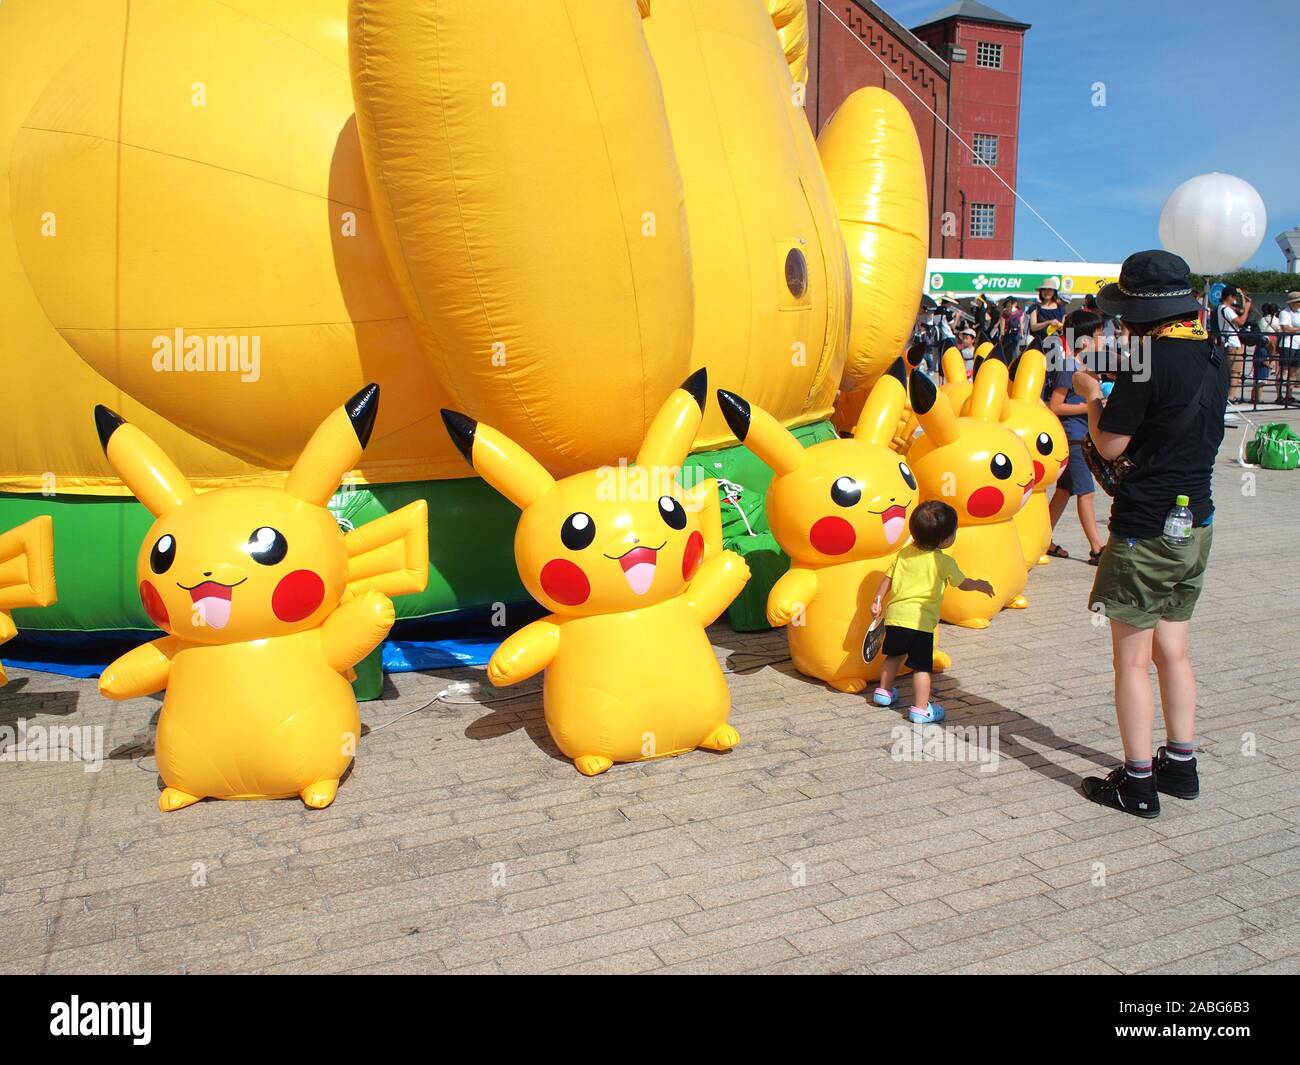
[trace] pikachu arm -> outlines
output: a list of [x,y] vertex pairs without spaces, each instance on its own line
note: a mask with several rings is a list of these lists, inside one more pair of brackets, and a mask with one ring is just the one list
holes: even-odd
[[487,667],[488,679],[493,686],[501,687],[520,682],[546,669],[555,658],[560,645],[560,626],[550,616],[529,624],[506,638],[491,657]]
[[392,599],[378,590],[370,590],[345,601],[327,617],[321,628],[321,644],[328,664],[339,673],[346,674],[386,638],[395,621],[395,613]]
[[714,622],[739,594],[750,577],[750,569],[742,557],[736,552],[725,550],[704,563],[686,590],[687,601],[706,627]]
[[704,562],[711,560],[724,550],[720,499],[716,479],[708,478],[697,485],[688,493],[688,499],[697,509],[701,530],[705,545]]
[[[0,644],[3,644],[14,637],[17,633],[17,629],[8,613],[0,609]],[[0,688],[7,683],[8,679],[2,662],[0,662]]]
[[793,566],[774,583],[768,597],[766,611],[769,623],[777,627],[787,625],[801,610],[805,611],[817,593],[818,581],[816,571]]
[[111,699],[122,700],[144,696],[165,689],[168,683],[171,660],[182,647],[182,642],[176,637],[168,636],[134,648],[108,665],[99,678],[98,687],[101,694]]

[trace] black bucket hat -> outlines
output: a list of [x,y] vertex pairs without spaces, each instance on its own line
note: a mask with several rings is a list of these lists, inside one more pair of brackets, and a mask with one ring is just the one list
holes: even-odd
[[1181,315],[1198,313],[1202,308],[1194,296],[1189,265],[1179,256],[1163,250],[1150,250],[1135,253],[1126,258],[1122,265],[1118,281],[1103,286],[1096,295],[1098,307],[1103,313],[1137,323],[1153,322]]

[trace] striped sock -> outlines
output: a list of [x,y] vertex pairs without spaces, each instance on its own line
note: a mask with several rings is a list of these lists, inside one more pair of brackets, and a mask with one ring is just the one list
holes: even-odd
[[1140,760],[1125,759],[1125,767],[1127,774],[1130,778],[1139,779],[1148,778],[1152,776],[1152,762],[1150,759],[1144,760]]
[[1188,742],[1174,741],[1170,740],[1166,746],[1166,751],[1169,758],[1173,760],[1182,761],[1188,761],[1194,759],[1194,742]]

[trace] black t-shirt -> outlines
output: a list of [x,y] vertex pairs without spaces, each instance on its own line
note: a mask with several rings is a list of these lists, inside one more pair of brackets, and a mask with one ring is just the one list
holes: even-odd
[[1206,523],[1213,512],[1211,477],[1215,458],[1224,435],[1223,417],[1228,395],[1228,360],[1215,369],[1214,379],[1201,396],[1200,408],[1175,438],[1168,433],[1172,423],[1200,391],[1212,353],[1211,345],[1206,341],[1161,336],[1150,344],[1150,373],[1142,380],[1131,370],[1121,370],[1099,421],[1102,431],[1133,436],[1127,452],[1138,464],[1125,478],[1114,498],[1109,526],[1113,534],[1142,539],[1161,536],[1167,515],[1179,495],[1188,495],[1196,526]]

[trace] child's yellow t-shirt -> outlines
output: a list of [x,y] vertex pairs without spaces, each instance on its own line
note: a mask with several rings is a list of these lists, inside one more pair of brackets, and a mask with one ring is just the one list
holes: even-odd
[[939,621],[941,601],[946,584],[959,585],[966,579],[954,560],[941,550],[926,550],[909,543],[900,552],[888,573],[891,580],[890,596],[885,611],[885,624],[926,632],[933,632]]

